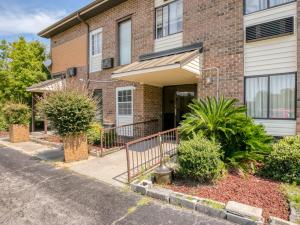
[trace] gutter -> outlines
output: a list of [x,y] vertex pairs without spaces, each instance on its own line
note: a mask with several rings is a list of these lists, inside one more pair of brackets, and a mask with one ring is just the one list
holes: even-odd
[[90,30],[90,26],[85,20],[81,18],[79,11],[77,14],[77,19],[81,22],[86,25],[87,29],[87,88],[89,88],[90,80],[90,36],[89,38]]

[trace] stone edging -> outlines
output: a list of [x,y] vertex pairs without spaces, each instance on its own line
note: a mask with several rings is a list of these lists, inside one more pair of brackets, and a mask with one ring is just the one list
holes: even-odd
[[[230,201],[226,204],[208,199],[201,198],[180,193],[172,191],[168,189],[154,187],[152,181],[144,180],[144,181],[131,184],[131,190],[150,197],[156,199],[163,201],[167,203],[196,211],[214,217],[227,220],[238,224],[245,225],[264,225],[264,219],[262,215],[263,209],[254,207],[236,202]],[[286,221],[280,219],[275,217],[271,217],[269,225],[296,225],[296,224]]]

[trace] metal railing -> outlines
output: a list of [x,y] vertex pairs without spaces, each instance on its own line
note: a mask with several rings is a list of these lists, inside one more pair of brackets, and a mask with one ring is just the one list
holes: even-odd
[[165,159],[167,157],[171,157],[177,154],[177,149],[179,142],[178,130],[179,129],[175,128],[170,130],[162,132],[129,142],[126,145],[127,166],[128,176],[128,183],[130,183],[132,179],[140,175],[156,166],[160,164],[161,160]]
[[[105,154],[119,150],[125,147],[126,143],[130,142],[131,141],[139,139],[146,136],[154,134],[160,131],[159,121],[157,120],[150,120],[148,121],[140,122],[116,127],[108,128],[103,129],[101,133],[100,144],[100,155],[101,157]],[[99,152],[97,152],[97,155],[99,155]]]

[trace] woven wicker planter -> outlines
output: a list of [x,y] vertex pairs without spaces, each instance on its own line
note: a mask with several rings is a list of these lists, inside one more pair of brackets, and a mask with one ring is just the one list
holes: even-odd
[[10,125],[9,132],[10,142],[14,143],[27,142],[29,141],[29,127],[28,125],[24,125],[12,124],[14,125]]
[[70,162],[84,160],[88,159],[88,146],[87,137],[84,135],[78,135],[74,136],[67,136],[63,138],[64,150],[64,154],[65,162]]

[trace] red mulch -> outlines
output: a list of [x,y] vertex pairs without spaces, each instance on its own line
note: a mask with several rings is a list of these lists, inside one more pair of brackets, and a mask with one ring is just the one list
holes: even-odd
[[262,208],[264,209],[264,217],[267,219],[270,215],[278,217],[283,219],[288,220],[289,216],[289,209],[287,201],[283,193],[281,192],[280,183],[260,178],[252,175],[248,175],[245,177],[237,176],[239,175],[229,174],[223,179],[218,182],[214,185],[209,186],[207,185],[197,185],[186,182],[180,181],[175,181],[175,183],[166,187],[168,188],[174,190],[172,191],[180,192],[204,198],[207,198],[225,203],[231,200],[250,205]]
[[8,136],[8,132],[4,131],[0,131],[0,138],[3,137],[7,137]]

